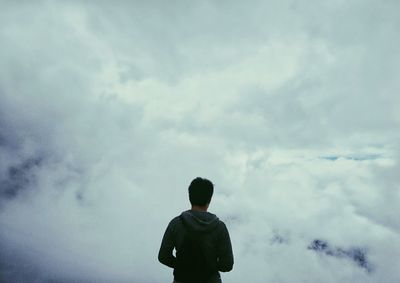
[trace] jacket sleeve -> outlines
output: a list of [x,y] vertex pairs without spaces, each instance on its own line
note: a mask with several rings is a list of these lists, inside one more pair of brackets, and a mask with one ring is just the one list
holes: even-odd
[[232,270],[234,261],[232,247],[230,238],[229,233],[224,223],[223,224],[223,225],[218,246],[218,253],[217,255],[218,259],[217,266],[219,271],[223,272],[227,272]]
[[173,221],[171,221],[168,226],[164,234],[159,252],[158,256],[158,260],[163,264],[169,267],[174,268],[176,263],[176,258],[173,254],[174,245],[173,228]]

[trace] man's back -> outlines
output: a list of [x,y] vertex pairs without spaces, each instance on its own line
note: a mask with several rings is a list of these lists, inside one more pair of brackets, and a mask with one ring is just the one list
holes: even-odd
[[[160,262],[174,269],[174,282],[179,283],[217,283],[221,282],[219,271],[226,272],[232,270],[233,264],[233,255],[231,243],[228,231],[224,223],[217,218],[216,215],[207,212],[214,190],[214,184],[208,179],[197,177],[190,184],[188,189],[191,206],[191,210],[185,211],[179,216],[171,220],[165,232],[161,245],[158,257]],[[173,253],[174,248],[176,252],[176,258]]]
[[[169,224],[164,235],[159,253],[159,261],[164,264],[174,269],[174,277],[177,282],[183,282],[188,281],[188,277],[192,276],[193,280],[201,278],[199,275],[189,273],[197,273],[196,268],[192,269],[187,265],[193,264],[197,260],[193,259],[190,263],[182,264],[182,260],[187,262],[184,249],[188,249],[186,242],[188,237],[196,237],[199,251],[204,257],[203,263],[198,263],[203,271],[202,274],[209,275],[208,280],[203,282],[220,282],[220,278],[219,271],[226,272],[232,270],[233,264],[233,256],[231,243],[228,231],[224,223],[213,214],[205,211],[188,210],[184,212],[179,216],[174,218]],[[173,256],[173,249],[176,249],[176,257]],[[201,258],[201,255],[196,256]]]

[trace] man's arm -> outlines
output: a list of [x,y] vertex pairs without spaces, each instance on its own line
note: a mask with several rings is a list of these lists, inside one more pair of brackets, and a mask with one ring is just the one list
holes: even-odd
[[171,220],[164,234],[159,252],[158,256],[158,260],[163,264],[169,267],[174,268],[175,268],[176,259],[174,255],[173,254],[174,245],[173,230],[173,225]]
[[232,270],[234,261],[232,247],[230,238],[229,233],[224,223],[223,226],[218,247],[218,259],[217,266],[219,271],[223,272],[227,272]]

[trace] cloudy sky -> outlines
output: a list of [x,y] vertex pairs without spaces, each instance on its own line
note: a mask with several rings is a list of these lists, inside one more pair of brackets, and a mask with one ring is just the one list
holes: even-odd
[[235,257],[234,271],[223,275],[224,282],[331,283],[343,282],[392,283],[400,278],[400,173],[400,82],[399,2],[395,0],[313,1],[13,1],[1,0],[0,8],[0,278],[5,282],[110,282],[159,283],[172,281],[172,271],[156,261],[163,232],[170,219],[189,207],[187,188],[191,180],[198,176],[207,177],[215,183],[215,194],[210,209],[226,223],[231,235]]

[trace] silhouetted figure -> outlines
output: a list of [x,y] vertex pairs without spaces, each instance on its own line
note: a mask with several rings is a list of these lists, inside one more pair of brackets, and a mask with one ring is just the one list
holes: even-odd
[[[219,272],[226,272],[231,271],[233,267],[233,255],[231,243],[228,231],[224,223],[215,215],[207,212],[213,193],[214,187],[211,181],[198,177],[192,181],[189,187],[189,198],[191,205],[191,209],[183,212],[178,216],[171,220],[164,234],[158,256],[159,261],[165,265],[174,269],[174,283],[222,283]],[[176,256],[173,255],[174,248],[176,252]]]

